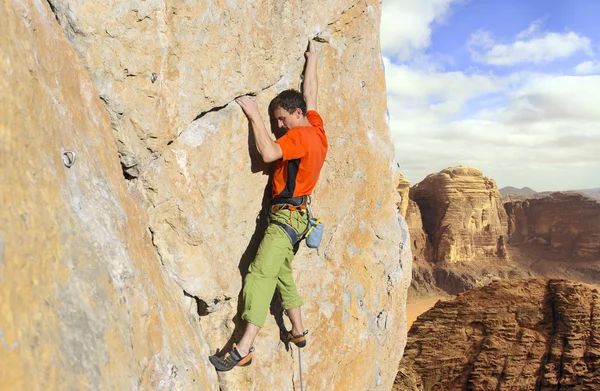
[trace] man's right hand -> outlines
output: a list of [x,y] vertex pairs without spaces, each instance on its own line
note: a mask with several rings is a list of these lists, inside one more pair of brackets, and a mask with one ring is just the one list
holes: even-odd
[[241,107],[248,118],[255,138],[256,146],[265,163],[269,163],[282,158],[283,154],[281,147],[270,136],[267,131],[259,111],[257,102],[248,96],[243,96],[235,99],[236,103]]
[[235,101],[242,109],[249,119],[255,119],[260,116],[257,102],[256,102],[248,96],[242,96],[235,99]]

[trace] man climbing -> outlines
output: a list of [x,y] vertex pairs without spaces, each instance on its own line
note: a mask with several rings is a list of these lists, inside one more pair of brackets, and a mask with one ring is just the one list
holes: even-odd
[[254,260],[249,267],[243,290],[244,311],[241,318],[248,323],[241,339],[224,357],[210,356],[211,363],[220,371],[227,371],[236,366],[247,366],[252,362],[253,343],[259,331],[264,325],[267,312],[276,288],[280,293],[284,307],[292,323],[292,329],[287,334],[287,341],[296,344],[300,349],[306,345],[306,332],[303,325],[300,306],[304,303],[297,291],[293,277],[291,264],[295,253],[296,241],[308,226],[307,200],[317,182],[324,161],[328,146],[322,120],[317,111],[317,57],[313,42],[309,41],[303,85],[303,94],[294,90],[283,91],[273,101],[271,107],[278,126],[287,133],[275,141],[271,138],[260,115],[257,102],[246,96],[235,99],[248,118],[252,128],[257,148],[265,163],[276,162],[272,185],[273,189],[269,212],[269,223]]

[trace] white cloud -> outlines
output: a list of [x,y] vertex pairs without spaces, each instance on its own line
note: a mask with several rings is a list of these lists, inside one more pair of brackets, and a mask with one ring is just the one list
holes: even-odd
[[431,25],[434,21],[441,22],[447,16],[451,4],[462,0],[383,0],[380,37],[384,55],[391,57],[398,61],[406,61],[417,51],[427,48],[430,44],[431,32]]
[[529,186],[539,190],[597,187],[597,173],[600,168],[600,108],[593,104],[600,99],[600,76],[569,76],[523,73],[518,73],[502,78],[491,75],[475,75],[461,72],[425,71],[386,62],[386,77],[388,85],[388,103],[392,136],[396,149],[396,158],[403,173],[415,184],[427,175],[447,167],[460,164],[474,166],[496,180],[500,186],[512,185]]
[[503,66],[521,63],[539,63],[550,62],[562,58],[566,58],[580,52],[592,53],[591,40],[572,31],[561,33],[551,32],[541,33],[541,21],[536,21],[524,31],[517,34],[515,42],[503,43],[497,41],[491,32],[481,31],[472,34],[468,45],[473,60],[487,64]]
[[[431,173],[459,164],[474,166],[497,181],[498,185],[529,186],[540,191],[598,187],[598,173],[600,169],[600,106],[593,104],[600,99],[600,76],[588,76],[600,71],[600,64],[592,61],[584,62],[574,69],[577,76],[542,74],[520,71],[501,77],[488,73],[477,73],[470,70],[449,72],[432,58],[455,67],[452,59],[439,54],[423,54],[430,44],[433,24],[442,22],[450,14],[451,6],[463,0],[383,0],[381,37],[386,73],[390,129],[401,171],[415,184]],[[479,62],[497,65],[547,62],[581,53],[593,54],[590,39],[573,32],[543,32],[541,21],[537,21],[515,36],[512,42],[500,42],[489,32],[478,32],[472,35],[469,45],[472,57]]]
[[542,25],[542,20],[537,20],[532,23],[527,29],[517,34],[516,37],[517,40],[523,40],[527,38],[532,37],[539,33],[540,33]]
[[468,75],[463,72],[446,72],[433,69],[416,69],[409,65],[394,65],[389,59],[384,58],[386,73],[386,81],[388,94],[414,101],[429,100],[441,101],[456,100],[463,102],[472,97],[500,90],[508,80],[504,78],[499,78],[492,75],[474,74]]
[[600,62],[596,61],[586,61],[582,63],[581,63],[575,67],[575,72],[580,75],[600,74]]
[[518,90],[509,94],[510,102],[503,112],[498,114],[495,118],[500,121],[516,125],[537,123],[550,121],[554,124],[559,124],[559,121],[567,121],[574,124],[579,121],[597,121],[600,126],[600,109],[597,103],[600,99],[600,76],[572,76],[550,75],[533,75],[527,84]]

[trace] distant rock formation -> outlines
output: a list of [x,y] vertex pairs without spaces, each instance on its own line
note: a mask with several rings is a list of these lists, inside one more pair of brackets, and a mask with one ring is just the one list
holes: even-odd
[[411,248],[413,257],[412,274],[412,281],[409,290],[409,300],[414,297],[434,295],[440,292],[435,280],[434,269],[434,265],[432,262],[432,248],[427,236],[423,228],[422,217],[418,205],[413,201],[409,199],[406,216],[406,222],[409,229],[411,240]]
[[511,186],[505,186],[507,187],[500,188],[499,191],[501,195],[515,195],[532,196],[537,193],[536,192],[536,191],[528,187],[518,188]]
[[[537,192],[530,188],[526,187],[520,189],[510,186],[500,188],[500,192],[502,196],[503,202],[508,202],[523,201],[527,199],[534,198],[542,198],[551,195],[554,191],[549,191]],[[600,200],[600,188],[594,188],[590,189],[583,189],[569,190],[564,192],[571,192],[578,193],[584,195],[593,199]]]
[[[407,207],[406,218],[412,238],[413,266],[413,278],[408,298],[436,295],[454,294],[486,284],[497,279],[509,278],[532,277],[529,272],[510,262],[507,247],[507,218],[505,210],[501,205],[500,195],[494,181],[486,177],[478,169],[459,166],[448,168],[436,174],[432,174],[410,189],[411,200]],[[407,186],[402,182],[398,188],[403,189]]]
[[432,249],[427,236],[423,228],[422,217],[418,206],[414,201],[409,198],[410,187],[410,183],[406,177],[400,175],[397,188],[401,201],[397,204],[400,215],[404,217],[410,234],[410,241],[412,257],[412,281],[408,293],[409,299],[421,296],[428,296],[437,294],[440,290],[436,286],[435,279],[433,273],[434,269],[431,262],[432,256]]
[[576,192],[580,193],[597,200],[600,200],[600,188],[595,188],[591,189],[587,189],[573,190]]
[[433,261],[445,263],[468,262],[485,258],[504,258],[503,240],[507,233],[507,216],[501,202],[500,194],[493,179],[482,176],[482,171],[468,167],[458,166],[448,168],[438,173],[430,175],[410,189],[410,196],[418,205],[423,216],[423,225],[433,247]]
[[505,206],[509,219],[508,232],[511,245],[519,245],[523,244],[534,245],[557,252],[576,260],[600,260],[600,202],[574,192],[556,192],[546,197],[518,202],[507,202]]
[[398,182],[397,190],[401,198],[401,200],[398,204],[400,214],[404,217],[408,216],[407,215],[407,211],[409,207],[409,201],[410,183],[404,175],[400,174]]
[[[429,176],[411,188],[410,195],[419,205],[407,205],[406,219],[411,230],[413,258],[413,281],[409,293],[410,297],[432,295],[438,288],[447,293],[454,294],[485,284],[497,279],[533,277],[558,277],[593,283],[600,282],[600,266],[596,261],[600,259],[600,202],[578,192],[536,193],[531,196],[509,194],[502,197],[514,200],[506,202],[501,208],[500,196],[493,180],[487,178],[477,169],[459,166],[450,168]],[[407,185],[401,182],[399,189],[405,189]]]
[[409,339],[393,390],[398,391],[508,390],[515,391],[548,390],[600,390],[600,296],[597,291],[578,283],[565,280],[528,279],[500,281],[459,295],[456,299],[437,303],[434,308],[419,317],[409,332]]

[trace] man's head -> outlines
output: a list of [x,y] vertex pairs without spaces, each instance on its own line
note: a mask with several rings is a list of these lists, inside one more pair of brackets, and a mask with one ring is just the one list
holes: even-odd
[[288,130],[296,126],[299,126],[306,115],[306,103],[301,93],[292,89],[281,92],[277,97],[275,97],[271,104],[273,115],[277,119],[278,127]]

